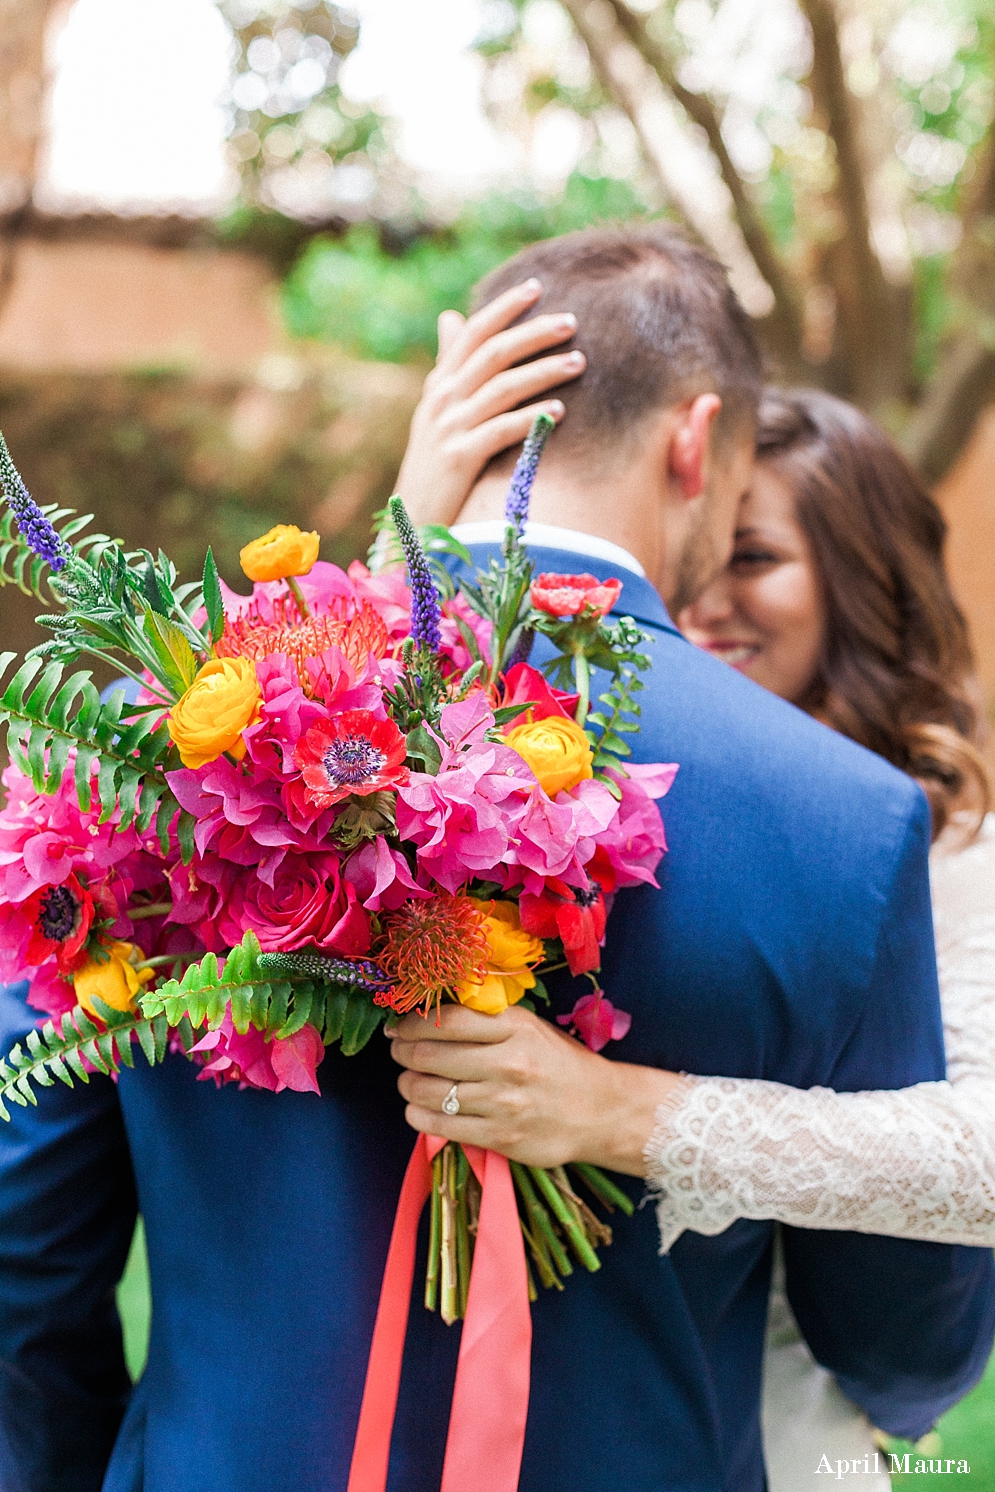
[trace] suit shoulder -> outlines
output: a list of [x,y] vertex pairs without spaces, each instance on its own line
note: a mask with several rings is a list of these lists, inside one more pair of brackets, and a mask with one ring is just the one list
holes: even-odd
[[924,793],[913,779],[880,757],[803,712],[674,634],[656,631],[652,667],[646,678],[640,756],[680,761],[685,782],[715,778],[737,797],[778,815],[851,826],[863,817],[869,829],[881,829],[883,819],[891,824],[899,840],[929,814]]

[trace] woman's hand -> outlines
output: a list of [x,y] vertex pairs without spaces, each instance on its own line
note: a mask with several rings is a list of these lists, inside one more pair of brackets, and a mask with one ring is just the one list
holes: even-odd
[[[406,1119],[414,1129],[446,1139],[492,1149],[524,1164],[547,1167],[581,1160],[628,1174],[645,1176],[644,1150],[655,1129],[657,1107],[685,1080],[672,1073],[606,1060],[527,1010],[512,1007],[499,1016],[488,1016],[458,1005],[444,1005],[438,1022],[412,1013],[400,1021],[391,1035],[393,1056],[405,1069],[397,1084],[407,1104]],[[454,1117],[443,1113],[441,1104],[455,1082],[460,1110]]]
[[[439,355],[412,420],[408,445],[398,480],[398,490],[415,525],[453,523],[485,465],[494,455],[524,440],[537,413],[546,412],[558,421],[565,411],[560,401],[539,398],[544,392],[580,375],[586,363],[580,351],[560,353],[518,366],[523,359],[571,339],[576,329],[576,319],[567,313],[543,314],[516,327],[510,324],[531,307],[542,293],[539,281],[530,280],[506,292],[467,320],[452,309],[439,316]],[[524,400],[536,400],[519,409]]]

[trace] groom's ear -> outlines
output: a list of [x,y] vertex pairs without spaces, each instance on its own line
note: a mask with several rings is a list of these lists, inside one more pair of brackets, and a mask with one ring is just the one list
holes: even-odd
[[689,500],[700,496],[706,485],[706,467],[709,448],[709,436],[712,425],[722,406],[722,401],[716,393],[704,393],[685,401],[674,409],[676,420],[672,430],[669,452],[669,471],[682,497]]

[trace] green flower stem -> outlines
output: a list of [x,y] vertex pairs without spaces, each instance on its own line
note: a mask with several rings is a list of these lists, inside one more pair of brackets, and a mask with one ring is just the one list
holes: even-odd
[[306,601],[296,578],[292,576],[286,576],[287,585],[293,596],[302,620],[310,616],[310,609]]
[[472,1262],[472,1254],[468,1227],[467,1184],[470,1164],[461,1145],[457,1150],[456,1161],[456,1207],[455,1224],[457,1261],[459,1317],[465,1319]]
[[527,1254],[525,1260],[526,1268],[528,1296],[530,1304],[534,1304],[538,1298],[538,1291],[529,1262]]
[[556,1218],[565,1232],[579,1261],[592,1273],[600,1268],[600,1262],[575,1213],[546,1170],[538,1167],[529,1167],[531,1175]]
[[[154,686],[120,660],[92,646],[84,646],[79,650],[107,664],[119,674],[124,674],[129,677],[149,693],[158,697],[158,701],[168,708],[176,701],[173,695],[165,696]],[[162,681],[158,680],[161,686]]]
[[568,1276],[574,1271],[568,1255],[554,1229],[548,1213],[537,1194],[531,1180],[536,1172],[516,1162],[510,1162],[512,1173],[526,1208],[527,1215],[535,1235],[546,1246],[553,1263],[561,1275]]
[[143,959],[140,967],[144,968],[165,966],[175,964],[182,961],[193,962],[197,961],[201,955],[194,953],[190,954],[175,953],[159,955]]
[[611,1211],[617,1206],[626,1216],[632,1216],[634,1212],[634,1204],[627,1194],[621,1190],[597,1167],[584,1163],[575,1162],[570,1167],[584,1182],[592,1193]]
[[430,1197],[430,1211],[428,1257],[426,1273],[424,1304],[430,1310],[436,1310],[438,1304],[440,1261],[442,1200],[441,1195],[442,1173],[442,1152],[438,1153],[432,1161],[432,1183]]
[[521,1217],[519,1219],[522,1232],[538,1270],[541,1282],[546,1288],[556,1288],[562,1290],[564,1286],[555,1271],[541,1239],[530,1231]]
[[459,1318],[459,1295],[456,1245],[455,1146],[450,1142],[443,1150],[441,1201],[442,1205],[441,1231],[441,1318],[449,1325]]
[[169,900],[126,909],[125,914],[130,920],[135,921],[151,918],[170,913],[173,909],[173,903]]
[[590,707],[590,669],[587,657],[582,647],[576,646],[573,655],[574,676],[579,697],[575,713],[575,722],[584,727]]

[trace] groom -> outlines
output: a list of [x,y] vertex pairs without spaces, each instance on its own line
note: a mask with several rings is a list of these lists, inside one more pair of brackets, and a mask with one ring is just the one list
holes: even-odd
[[[605,954],[605,987],[633,1021],[615,1062],[594,1058],[520,1012],[502,1025],[461,1027],[462,1009],[396,1039],[410,1117],[418,1127],[490,1124],[472,1095],[455,1121],[439,1113],[449,1073],[473,1090],[474,1074],[451,1068],[491,1047],[489,1082],[515,1083],[526,1101],[505,1106],[493,1143],[540,1160],[574,1154],[626,1172],[638,1198],[641,1155],[666,1085],[659,1068],[769,1077],[801,1086],[892,1087],[944,1075],[926,874],[927,808],[911,781],[690,647],[677,635],[651,581],[679,605],[724,561],[749,466],[760,370],[748,327],[716,264],[660,227],[576,236],[529,250],[491,290],[539,273],[548,300],[581,313],[589,368],[539,479],[535,517],[571,530],[534,553],[539,568],[621,575],[622,603],[654,636],[639,755],[682,764],[664,811],[671,845],[657,891],[646,887],[618,898]],[[411,1142],[388,1043],[378,1039],[354,1059],[330,1052],[320,1070],[322,1096],[214,1090],[180,1057],[77,1089],[49,1088],[0,1135],[0,1488],[15,1492],[344,1492],[391,1220]],[[687,1234],[661,1259],[652,1208],[620,1222],[598,1273],[576,1272],[561,1295],[545,1291],[534,1307],[533,1384],[521,1492],[761,1492],[764,1482],[757,1401],[773,1228],[742,1221],[715,1239]],[[918,1435],[978,1378],[990,1347],[995,1300],[990,1254],[879,1238],[787,1232],[788,1291],[813,1350],[884,1429]],[[414,1303],[391,1456],[390,1492],[437,1492],[458,1336]],[[148,1236],[154,1307],[149,1368],[129,1395],[113,1298],[136,1216],[136,1189]],[[0,1016],[3,1047],[31,1028],[21,992],[7,991]],[[486,479],[465,516],[492,519],[504,480]],[[553,991],[554,1015],[570,1010],[578,992],[567,981]]]

